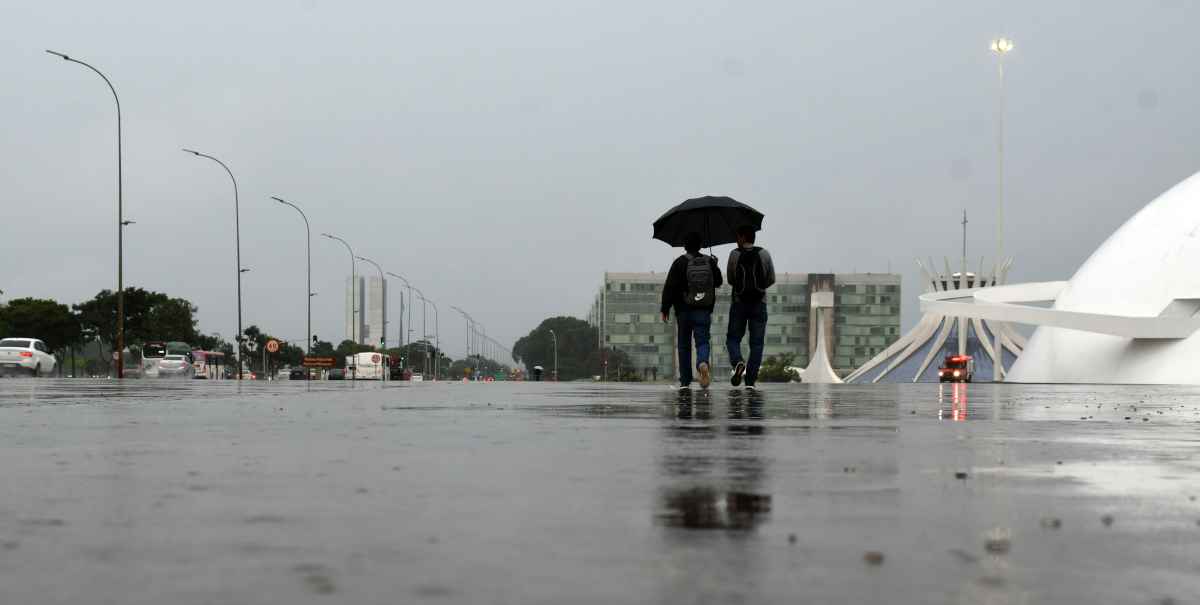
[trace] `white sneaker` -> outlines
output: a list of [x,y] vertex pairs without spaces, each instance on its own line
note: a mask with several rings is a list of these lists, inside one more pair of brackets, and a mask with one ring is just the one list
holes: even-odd
[[733,369],[731,373],[731,385],[736,387],[741,385],[744,372],[745,372],[746,367],[744,362],[738,362]]
[[711,382],[711,374],[708,362],[703,362],[698,366],[699,379],[699,383],[702,389],[708,389]]

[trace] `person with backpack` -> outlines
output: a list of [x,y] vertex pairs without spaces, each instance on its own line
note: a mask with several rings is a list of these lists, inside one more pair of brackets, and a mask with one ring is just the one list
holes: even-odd
[[[744,377],[747,388],[754,388],[762,361],[768,315],[765,299],[767,289],[775,283],[776,279],[773,263],[768,250],[755,246],[756,234],[754,228],[746,226],[737,229],[737,246],[730,254],[726,271],[733,292],[726,341],[730,362],[733,366],[730,383],[735,387],[741,385]],[[749,328],[749,359],[748,365],[741,354],[741,341]]]
[[685,237],[685,254],[675,259],[670,268],[663,290],[660,309],[663,322],[668,324],[670,310],[674,308],[677,324],[677,340],[680,388],[688,389],[693,379],[691,360],[693,337],[696,345],[696,367],[701,387],[707,389],[711,381],[710,346],[711,316],[715,306],[716,290],[723,284],[722,275],[715,257],[700,254],[702,239],[699,234],[692,232]]

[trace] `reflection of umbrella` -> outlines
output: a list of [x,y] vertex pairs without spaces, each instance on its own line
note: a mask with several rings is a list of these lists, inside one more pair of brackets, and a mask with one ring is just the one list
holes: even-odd
[[751,207],[728,197],[720,196],[706,196],[687,200],[668,211],[654,222],[653,238],[677,247],[682,246],[688,233],[699,233],[704,242],[702,247],[707,247],[736,242],[736,232],[739,227],[750,226],[760,231],[764,215]]

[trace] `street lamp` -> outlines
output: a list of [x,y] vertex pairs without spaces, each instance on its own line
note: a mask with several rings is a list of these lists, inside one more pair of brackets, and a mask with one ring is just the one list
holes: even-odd
[[437,355],[434,359],[433,365],[434,377],[434,381],[438,380],[440,367],[440,358],[442,354],[440,347],[440,328],[439,311],[438,307],[434,301],[429,301],[433,307],[435,312],[435,350],[437,351]]
[[312,339],[311,316],[311,299],[313,295],[311,283],[311,235],[309,222],[304,212],[297,205],[275,196],[271,196],[272,199],[280,203],[291,207],[297,211],[302,217],[304,221],[306,229],[306,250],[307,284],[306,288],[307,320],[306,351],[311,354]]
[[553,340],[554,354],[554,381],[557,382],[558,380],[558,367],[557,344],[557,339],[555,331],[552,329],[549,330],[551,336]]
[[[460,308],[451,304],[450,308],[462,315],[466,323],[465,338],[466,336],[466,354],[469,361],[472,354],[472,344],[473,320],[470,315]],[[477,360],[471,364],[473,379],[478,380],[478,365]]]
[[340,237],[326,233],[321,233],[323,237],[340,242],[345,246],[349,254],[351,261],[352,272],[351,277],[351,339],[356,345],[359,344],[358,333],[358,323],[355,318],[358,312],[356,294],[358,289],[356,267],[356,256],[348,242]]
[[[240,214],[237,181],[229,167],[216,157],[193,150],[185,148],[181,150],[195,156],[209,159],[220,165],[230,177],[232,182],[235,200],[235,260],[237,268],[237,299],[238,335],[242,334],[242,309],[241,276],[244,272],[240,260]],[[242,380],[242,356],[241,349],[239,345],[238,354],[238,379]]]
[[[1004,262],[1003,257],[1004,189],[1004,125],[1005,97],[1004,58],[1014,47],[1013,42],[1009,39],[1002,37],[992,40],[990,48],[997,58],[999,81],[998,110],[997,117],[998,185],[997,230],[997,253],[993,281],[993,285],[999,280],[1001,268]],[[1000,330],[995,330],[995,345],[996,359],[993,365],[994,374],[994,380],[1002,381],[1004,376],[1002,343]]]
[[[341,242],[347,249],[350,257],[352,270],[351,278],[351,340],[356,345],[360,344],[358,337],[358,329],[356,293],[358,289],[355,255],[350,245],[342,238],[326,233],[321,233],[323,237]],[[356,365],[357,355],[356,353],[350,357],[356,362],[351,365],[352,380],[356,379]]]
[[117,121],[117,166],[118,188],[117,222],[118,230],[117,285],[117,328],[116,332],[117,378],[121,380],[124,376],[123,350],[124,346],[124,317],[123,262],[123,229],[125,225],[123,217],[123,182],[121,109],[118,95],[113,85],[106,75],[92,65],[56,51],[45,50],[50,54],[61,58],[66,61],[81,65],[91,70],[100,76],[108,86],[114,97],[116,103]]
[[[383,305],[386,301],[382,295],[384,290],[381,290],[381,338],[380,345],[386,354],[386,310]],[[356,255],[356,259],[373,265],[379,273],[381,284],[381,289],[385,288],[384,283],[384,272],[380,265],[372,260]]]
[[[386,273],[402,281],[408,290],[408,305],[407,303],[408,315],[406,320],[404,316],[406,307],[403,295],[401,293],[401,330],[399,336],[402,350],[405,345],[404,331],[403,326],[408,325],[407,332],[411,335],[411,318],[412,286],[403,276],[390,272]],[[407,350],[405,350],[405,360],[407,363]],[[411,336],[407,342],[411,345]]]
[[428,355],[429,344],[426,323],[426,306],[428,301],[419,288],[414,288],[418,296],[422,302],[422,320],[423,364],[422,373],[427,375],[430,365]]

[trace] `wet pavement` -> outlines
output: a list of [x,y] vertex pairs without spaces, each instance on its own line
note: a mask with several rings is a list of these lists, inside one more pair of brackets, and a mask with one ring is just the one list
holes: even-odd
[[770,385],[759,395],[722,389],[682,396],[662,386],[527,383],[493,384],[127,382],[0,379],[0,603],[230,604],[355,603],[1197,603],[1200,594],[1200,389],[1139,387]]

